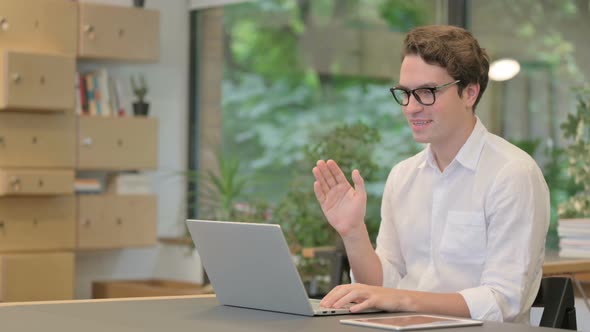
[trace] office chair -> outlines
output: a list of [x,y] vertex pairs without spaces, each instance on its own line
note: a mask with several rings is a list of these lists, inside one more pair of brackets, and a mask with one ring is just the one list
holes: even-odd
[[539,326],[546,327],[566,329],[573,330],[577,330],[576,313],[574,303],[574,294],[571,279],[566,277],[544,277],[541,282],[540,288],[532,307],[544,307]]

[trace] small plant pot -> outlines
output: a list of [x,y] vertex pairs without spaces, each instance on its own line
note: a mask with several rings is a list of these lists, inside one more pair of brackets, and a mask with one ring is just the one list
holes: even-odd
[[137,116],[147,116],[149,111],[149,103],[141,102],[135,102],[133,103],[133,107],[134,115]]
[[133,3],[134,7],[141,8],[143,8],[145,3],[145,0],[133,0]]

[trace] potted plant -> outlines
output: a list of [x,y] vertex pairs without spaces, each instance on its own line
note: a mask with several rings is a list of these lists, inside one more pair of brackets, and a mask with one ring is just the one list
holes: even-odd
[[572,142],[565,150],[568,161],[568,171],[574,180],[580,187],[576,193],[560,206],[560,216],[571,218],[590,218],[590,113],[590,89],[582,89],[578,91],[577,97],[578,101],[577,110],[575,114],[568,114],[567,120],[561,126],[565,138],[573,140]]
[[568,172],[578,187],[574,194],[559,206],[559,222],[558,231],[560,238],[560,256],[590,257],[590,88],[577,90],[577,98],[578,102],[576,112],[568,114],[567,120],[561,126],[565,138],[573,142],[565,148],[565,152],[568,163]]
[[[241,173],[240,160],[233,157],[224,157],[220,152],[215,155],[217,167],[215,171],[209,170],[202,172],[190,170],[183,173],[189,185],[195,186],[194,190],[189,189],[189,199],[193,201],[198,198],[198,206],[189,205],[190,209],[196,210],[199,219],[244,222],[270,222],[271,214],[269,204],[263,201],[249,198],[253,183],[251,177]],[[203,284],[209,284],[208,276],[203,272]],[[190,239],[189,229],[185,229],[185,238]],[[194,249],[193,241],[189,240],[190,249]]]
[[143,8],[145,3],[145,0],[133,0],[133,3],[134,7],[141,8]]
[[149,103],[145,101],[145,97],[148,91],[148,88],[144,76],[140,74],[137,81],[132,75],[130,78],[131,86],[134,94],[138,100],[133,103],[134,116],[147,116],[149,111]]

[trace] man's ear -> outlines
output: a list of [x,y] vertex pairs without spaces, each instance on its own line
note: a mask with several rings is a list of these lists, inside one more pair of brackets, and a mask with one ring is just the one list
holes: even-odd
[[462,93],[464,99],[465,98],[468,107],[472,108],[476,101],[480,91],[480,85],[477,83],[474,83],[467,85],[464,89]]

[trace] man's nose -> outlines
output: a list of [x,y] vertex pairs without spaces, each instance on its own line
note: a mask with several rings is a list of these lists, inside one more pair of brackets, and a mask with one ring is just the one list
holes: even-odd
[[422,111],[422,110],[424,106],[420,103],[418,101],[414,95],[410,95],[408,102],[408,105],[405,106],[405,111],[408,113],[414,113]]

